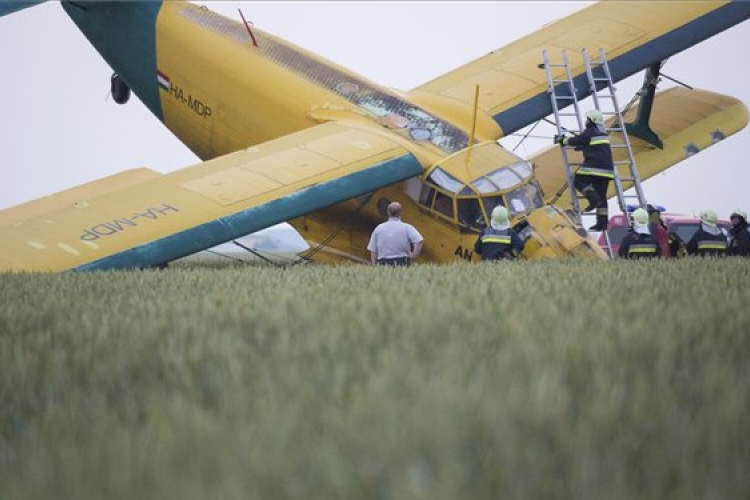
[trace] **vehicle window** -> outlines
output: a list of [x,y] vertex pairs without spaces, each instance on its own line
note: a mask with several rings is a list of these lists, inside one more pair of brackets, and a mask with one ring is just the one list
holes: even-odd
[[435,168],[429,176],[429,179],[437,185],[452,193],[458,193],[465,185],[443,170],[439,168]]
[[609,232],[609,239],[611,245],[620,245],[625,235],[627,234],[628,230],[627,226],[615,225]]
[[512,215],[515,215],[527,212],[542,206],[543,202],[538,189],[534,183],[529,183],[507,194],[506,195],[506,199],[507,205]]
[[486,227],[486,222],[483,215],[477,198],[465,198],[457,200],[458,212],[458,218],[459,222],[473,228],[478,228],[480,229]]
[[686,223],[674,224],[671,226],[669,231],[676,234],[685,243],[689,242],[693,235],[697,232],[699,222],[693,223]]
[[453,218],[454,212],[453,202],[453,198],[450,197],[438,191],[435,196],[435,201],[433,206],[434,210],[448,217]]

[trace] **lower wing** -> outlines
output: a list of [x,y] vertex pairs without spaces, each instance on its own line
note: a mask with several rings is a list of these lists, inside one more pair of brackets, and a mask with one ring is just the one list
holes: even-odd
[[423,173],[420,162],[395,140],[374,129],[359,124],[326,123],[262,144],[171,173],[135,181],[128,187],[115,189],[110,180],[105,179],[57,196],[25,204],[8,214],[0,213],[7,223],[0,226],[0,271],[47,271],[140,268],[157,266]]
[[[674,87],[656,94],[649,124],[651,128],[662,140],[664,149],[659,149],[647,142],[629,135],[631,145],[640,179],[645,180],[659,173],[706,148],[743,129],[748,124],[748,111],[745,105],[737,99],[708,91]],[[552,146],[531,157],[530,161],[535,165],[535,172],[544,194],[545,202],[551,202],[562,208],[570,208],[570,197],[564,170],[562,156],[558,146]],[[634,121],[639,106],[634,106],[623,117],[626,122]],[[623,149],[614,149],[613,154],[615,160],[627,160],[627,152]],[[620,133],[612,132],[610,137],[613,144],[623,143]],[[581,162],[581,154],[569,151],[570,162]],[[624,189],[632,188],[632,182],[623,182]],[[610,185],[609,197],[614,196],[614,187]]]

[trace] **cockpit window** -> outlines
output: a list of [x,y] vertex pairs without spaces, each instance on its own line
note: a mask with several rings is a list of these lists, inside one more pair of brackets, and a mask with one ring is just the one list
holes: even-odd
[[453,199],[447,195],[437,191],[435,198],[433,209],[437,212],[450,218],[453,218],[454,212]]
[[429,177],[429,180],[444,189],[452,193],[458,193],[465,185],[443,170],[439,168],[434,168]]
[[419,199],[420,204],[427,206],[427,207],[431,207],[435,197],[436,190],[428,185],[424,184],[421,191]]
[[511,167],[522,179],[526,179],[532,175],[532,169],[531,165],[527,162],[519,162],[512,165]]
[[512,170],[509,168],[501,168],[487,175],[488,178],[501,190],[508,189],[516,185],[521,182],[521,178]]
[[471,183],[476,188],[479,193],[491,193],[499,191],[496,185],[495,185],[487,179],[482,177]]
[[506,194],[506,199],[508,208],[513,216],[528,212],[534,209],[542,206],[543,202],[539,191],[537,187],[534,183],[529,183],[514,190]]
[[460,223],[473,228],[481,229],[487,226],[480,206],[478,198],[460,198],[457,200],[458,210],[458,219]]
[[481,199],[483,203],[485,212],[489,218],[491,216],[492,212],[495,207],[499,205],[503,205],[502,199],[499,195],[494,197],[485,197]]

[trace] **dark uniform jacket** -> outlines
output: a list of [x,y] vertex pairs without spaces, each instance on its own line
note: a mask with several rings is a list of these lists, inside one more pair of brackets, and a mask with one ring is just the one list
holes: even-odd
[[630,231],[623,239],[619,248],[618,255],[621,258],[651,258],[660,256],[659,246],[657,240],[650,234],[643,234]]
[[750,256],[750,226],[745,222],[741,222],[737,225],[732,227],[729,231],[730,236],[728,254],[738,256]]
[[713,234],[705,231],[702,223],[696,232],[686,246],[687,253],[691,255],[708,256],[725,256],[727,252],[728,242],[724,233],[719,230],[718,234]]
[[584,158],[583,164],[577,172],[577,175],[585,175],[614,179],[614,167],[609,138],[607,132],[600,126],[589,121],[585,129],[581,134],[571,137],[566,137],[562,144],[573,146],[578,150],[582,151]]
[[489,260],[512,259],[519,255],[523,249],[523,243],[518,235],[511,228],[500,230],[491,227],[483,230],[476,242],[474,248],[475,251],[482,256],[482,260]]

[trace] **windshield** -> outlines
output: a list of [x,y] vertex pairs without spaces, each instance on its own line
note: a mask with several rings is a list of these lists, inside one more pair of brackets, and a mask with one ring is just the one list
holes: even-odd
[[543,201],[540,192],[534,182],[522,186],[517,189],[510,192],[505,195],[507,207],[513,216],[519,215],[530,211],[543,205]]
[[452,176],[440,168],[435,168],[429,176],[429,180],[444,189],[452,193],[456,193],[464,187],[462,183]]
[[531,166],[526,162],[518,162],[511,165],[505,166],[481,177],[472,183],[482,193],[506,190],[518,185],[531,177],[532,173]]

